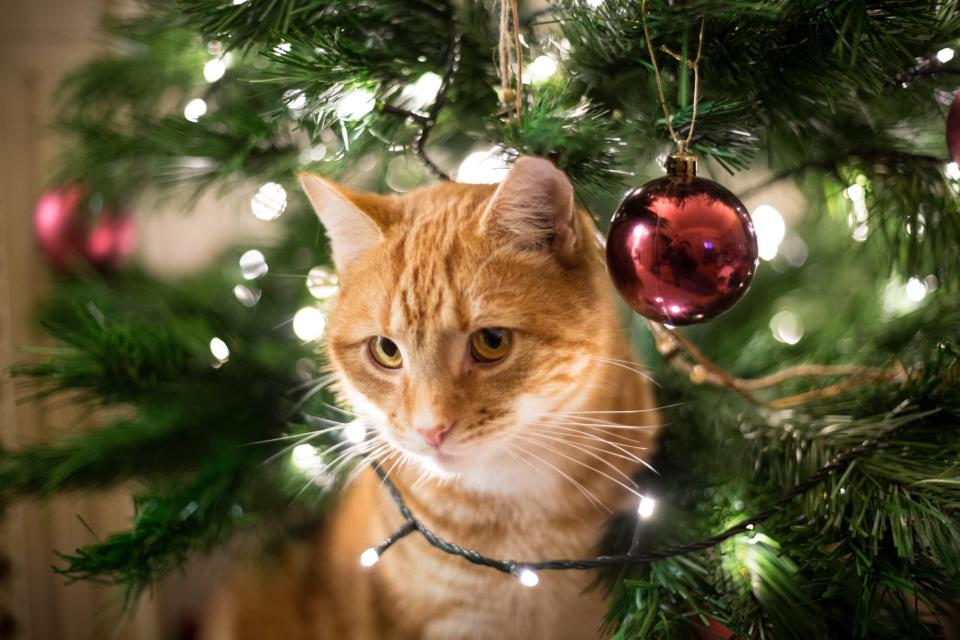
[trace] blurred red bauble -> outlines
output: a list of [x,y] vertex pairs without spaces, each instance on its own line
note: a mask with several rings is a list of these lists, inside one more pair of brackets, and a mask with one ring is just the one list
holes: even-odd
[[749,214],[734,194],[712,181],[696,177],[696,160],[687,154],[675,154],[667,162],[668,176],[651,181],[627,194],[612,220],[606,246],[608,270],[620,294],[633,309],[649,319],[674,325],[688,325],[713,318],[729,308],[747,291],[758,264],[757,240]]
[[946,137],[950,157],[953,162],[960,164],[960,92],[955,97],[947,117],[946,128]]
[[85,262],[101,271],[110,271],[125,263],[135,247],[135,230],[132,218],[125,213],[106,208],[96,202],[96,198],[91,198],[89,191],[84,185],[69,185],[46,191],[38,201],[34,215],[34,230],[38,243],[50,262],[59,269],[68,270]]

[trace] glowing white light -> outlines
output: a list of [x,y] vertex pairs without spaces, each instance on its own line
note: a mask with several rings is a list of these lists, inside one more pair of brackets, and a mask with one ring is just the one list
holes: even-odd
[[306,285],[310,293],[314,298],[322,300],[327,299],[335,295],[338,290],[338,280],[336,275],[330,272],[330,270],[322,266],[316,266],[309,271],[306,281]]
[[548,55],[541,55],[534,59],[527,69],[524,75],[524,80],[528,80],[533,83],[539,83],[547,80],[557,72],[558,68],[556,60]]
[[254,249],[246,252],[239,258],[239,265],[241,269],[242,276],[247,280],[252,280],[261,277],[267,273],[269,269],[264,256],[260,251]]
[[233,5],[235,6],[244,4],[249,1],[247,0],[232,0]]
[[918,279],[918,284],[911,286],[909,280],[905,285],[898,276],[894,275],[884,288],[883,299],[883,309],[889,315],[900,315],[912,312],[918,308],[922,299],[917,297],[920,293],[920,286],[922,285],[924,298],[928,290],[926,282]]
[[960,180],[960,165],[955,162],[951,162],[946,165],[945,170],[945,175],[949,178],[953,180]]
[[226,64],[221,58],[215,58],[210,60],[204,65],[203,74],[206,81],[212,83],[222,78],[226,70]]
[[796,268],[802,266],[807,260],[809,253],[806,243],[797,235],[792,234],[784,240],[780,247],[779,252],[787,262],[787,263]]
[[751,215],[757,238],[760,258],[769,261],[775,258],[786,233],[786,227],[783,219],[778,210],[769,205],[764,204],[757,207]]
[[284,55],[290,51],[292,47],[290,43],[286,42],[279,42],[274,48],[274,52],[278,55]]
[[473,152],[466,156],[460,165],[457,172],[457,181],[462,183],[475,184],[491,184],[501,181],[505,176],[508,169],[507,164],[498,147],[494,147],[487,150]]
[[253,289],[241,284],[239,284],[234,287],[233,292],[238,301],[245,307],[254,307],[260,299],[261,293],[259,289]]
[[522,569],[518,577],[521,584],[527,587],[536,587],[539,583],[539,577],[535,572],[529,569]]
[[317,470],[321,467],[322,463],[318,450],[312,445],[304,443],[298,445],[292,450],[291,457],[292,464],[303,471],[312,472]]
[[225,362],[229,359],[230,351],[228,347],[224,341],[217,337],[215,337],[210,340],[209,347],[211,352],[215,359],[216,359],[220,362]]
[[597,8],[604,4],[605,0],[586,0],[586,4],[592,8]]
[[401,96],[402,101],[414,109],[420,109],[433,102],[442,84],[442,79],[440,75],[432,72],[427,72],[422,75],[412,84],[405,87]]
[[251,208],[253,215],[259,219],[267,221],[275,220],[282,214],[287,205],[287,195],[283,186],[277,183],[269,182],[261,186],[251,200]]
[[954,58],[955,53],[953,49],[949,48],[943,48],[937,52],[936,56],[938,60],[942,63],[946,63],[950,61]]
[[380,556],[375,548],[368,548],[360,555],[360,564],[365,567],[371,567],[379,561]]
[[350,443],[358,444],[364,441],[366,437],[366,428],[360,421],[353,421],[344,426],[344,436]]
[[356,89],[349,92],[342,97],[337,104],[336,111],[338,118],[344,121],[357,121],[373,111],[376,103],[374,94],[365,89]]
[[297,311],[293,320],[293,330],[297,337],[306,342],[317,340],[324,334],[326,323],[326,319],[323,313],[318,309],[314,307],[304,307]]
[[302,110],[306,104],[306,97],[302,90],[293,89],[284,92],[283,97],[289,110],[295,114],[296,114]]
[[855,241],[862,242],[866,240],[869,234],[868,219],[869,217],[866,202],[866,192],[862,184],[855,182],[844,191],[844,195],[851,201],[853,207],[853,211],[848,217],[848,225],[851,230],[852,237]]
[[905,287],[905,292],[908,298],[916,302],[919,302],[923,300],[927,293],[927,286],[923,281],[915,277],[910,277]]
[[200,98],[195,98],[187,103],[183,112],[186,119],[191,122],[197,122],[201,117],[207,113],[208,108],[206,102]]
[[788,310],[783,310],[774,315],[769,324],[773,337],[778,341],[785,344],[792,345],[797,344],[802,338],[804,331],[803,323],[797,315]]
[[641,519],[646,519],[652,516],[656,507],[656,500],[652,498],[644,496],[640,500],[637,511]]

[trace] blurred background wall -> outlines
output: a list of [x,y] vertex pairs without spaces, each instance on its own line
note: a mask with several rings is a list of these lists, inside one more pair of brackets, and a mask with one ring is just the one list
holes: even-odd
[[[60,75],[107,45],[98,37],[98,26],[108,13],[135,10],[135,3],[106,0],[0,0],[0,448],[11,448],[51,438],[54,434],[92,428],[97,420],[60,401],[38,405],[21,401],[27,391],[14,385],[6,374],[10,366],[30,358],[29,347],[43,346],[47,339],[31,321],[32,308],[47,294],[50,272],[32,237],[32,210],[40,194],[52,185],[59,141],[49,125],[55,109],[53,94]],[[123,616],[119,589],[83,583],[68,585],[50,569],[57,561],[54,550],[69,551],[126,526],[131,508],[128,491],[120,488],[99,496],[77,495],[44,502],[13,505],[0,512],[0,640],[113,638],[133,640],[188,638],[213,573],[202,566],[169,581],[141,603],[133,613]],[[187,217],[177,202],[143,204],[149,215],[136,211],[139,262],[150,271],[172,276],[205,266],[224,248],[247,239],[268,237],[265,225],[251,217],[238,199],[209,196]]]

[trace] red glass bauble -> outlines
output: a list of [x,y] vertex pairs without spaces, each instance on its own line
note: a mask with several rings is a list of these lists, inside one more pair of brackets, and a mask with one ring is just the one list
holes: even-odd
[[628,193],[620,205],[611,223],[606,247],[608,270],[620,294],[633,309],[649,319],[674,325],[688,325],[713,318],[729,308],[747,291],[758,264],[758,250],[755,232],[747,210],[733,193],[714,182],[695,176],[695,162],[691,156],[677,154],[668,161],[668,176],[654,180]]
[[91,207],[90,191],[83,185],[68,185],[45,192],[38,201],[34,215],[34,231],[39,245],[50,262],[59,269],[68,270],[80,261],[85,262],[102,271],[108,271],[123,265],[135,247],[135,228],[132,218],[127,214],[101,206]]
[[955,97],[947,117],[946,128],[946,137],[950,157],[953,162],[960,164],[960,92]]

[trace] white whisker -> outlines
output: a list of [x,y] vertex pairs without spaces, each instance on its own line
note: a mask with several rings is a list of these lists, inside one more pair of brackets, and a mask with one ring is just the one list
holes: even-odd
[[604,427],[587,427],[600,433],[592,433],[571,425],[565,425],[553,422],[534,422],[531,426],[548,428],[551,432],[555,431],[566,434],[575,434],[583,438],[587,438],[620,445],[628,449],[634,449],[646,452],[647,448],[636,444],[636,440],[632,439],[625,435],[617,433],[611,433],[604,431]]
[[580,442],[576,446],[588,448],[614,456],[623,459],[634,462],[642,463],[642,460],[635,454],[621,447],[617,443],[598,437],[591,437],[583,434],[569,433],[564,433],[562,438],[545,431],[536,429],[529,430],[573,446],[573,444],[566,441],[564,438],[575,438],[581,440],[590,440],[613,446],[623,453],[614,452],[609,449]]
[[[534,438],[526,440],[531,443],[552,452],[568,460],[593,471],[603,476],[622,487],[637,497],[642,497],[637,489],[625,484],[601,470],[587,463],[570,456]],[[627,477],[631,484],[634,482],[628,477]],[[602,460],[608,464],[610,464],[608,461]],[[521,437],[518,433],[517,437]]]
[[506,451],[512,457],[525,463],[537,472],[539,470],[530,462],[518,455],[522,453],[532,456],[553,470],[576,487],[596,509],[612,513],[612,511],[603,503],[588,489],[568,474],[546,460],[534,453],[524,448],[516,446],[516,442],[508,444],[508,448]]
[[[576,445],[559,438],[543,433],[532,433],[532,441],[538,441],[539,446],[548,447],[540,441],[549,439],[572,448],[577,451],[584,453],[609,467],[615,473],[625,480],[628,484],[626,485],[620,484],[626,488],[632,487],[639,492],[639,488],[631,477],[607,459],[591,451],[578,449]],[[575,458],[571,457],[570,459],[584,465],[594,468],[597,472],[614,481],[619,482],[604,472]],[[560,450],[552,449],[559,455],[564,455]]]
[[619,367],[632,372],[638,375],[657,387],[661,386],[655,381],[644,371],[635,367],[630,366],[622,361],[591,355],[586,356],[595,361],[604,363]]
[[625,414],[648,413],[655,412],[659,410],[668,409],[681,406],[685,403],[679,402],[651,408],[626,410],[603,410],[581,411],[559,412],[550,412],[543,414],[546,415],[574,416],[596,414]]

